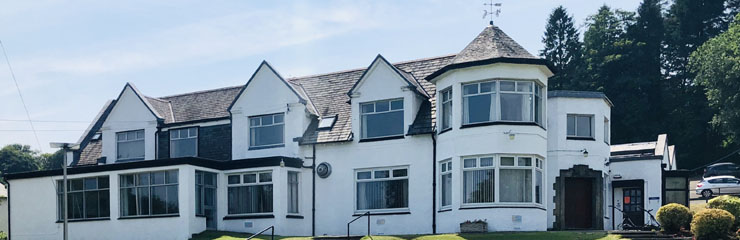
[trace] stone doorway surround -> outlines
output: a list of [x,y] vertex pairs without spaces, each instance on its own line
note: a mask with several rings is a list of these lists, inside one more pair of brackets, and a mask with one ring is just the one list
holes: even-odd
[[603,176],[601,171],[591,169],[586,165],[574,165],[573,168],[560,170],[559,174],[556,178],[553,188],[555,191],[553,198],[555,205],[553,212],[555,219],[553,226],[554,229],[561,230],[566,230],[565,223],[565,203],[565,190],[565,178],[588,178],[592,179],[592,191],[593,195],[592,202],[593,210],[592,225],[591,223],[592,229],[600,230],[604,230],[603,223],[604,214],[603,209]]

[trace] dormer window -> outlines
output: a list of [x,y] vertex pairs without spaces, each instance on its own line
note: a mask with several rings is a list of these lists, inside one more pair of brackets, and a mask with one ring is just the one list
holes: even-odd
[[198,128],[194,127],[189,128],[177,129],[170,130],[170,158],[187,157],[192,157],[197,156]]
[[132,131],[122,132],[116,133],[117,145],[117,161],[122,161],[143,160],[145,156],[145,150],[144,129]]
[[362,139],[368,139],[384,137],[398,136],[402,136],[404,132],[404,122],[403,99],[396,99],[394,100],[384,100],[360,104],[361,114],[361,133]]
[[273,114],[250,117],[250,149],[256,149],[276,147],[280,147],[284,146],[284,113]]
[[463,85],[463,125],[498,121],[513,122],[532,122],[542,125],[543,101],[541,94],[543,90],[541,86],[532,81],[489,81],[467,84]]

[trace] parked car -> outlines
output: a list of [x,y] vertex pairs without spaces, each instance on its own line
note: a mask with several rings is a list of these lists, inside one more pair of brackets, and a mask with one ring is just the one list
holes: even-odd
[[740,179],[733,176],[716,176],[712,177],[709,177],[702,180],[697,184],[696,193],[704,198],[708,198],[714,195],[727,194],[740,194]]
[[740,166],[737,165],[733,163],[716,163],[718,164],[713,164],[708,166],[705,168],[703,177],[706,178],[716,176],[731,176],[740,177]]

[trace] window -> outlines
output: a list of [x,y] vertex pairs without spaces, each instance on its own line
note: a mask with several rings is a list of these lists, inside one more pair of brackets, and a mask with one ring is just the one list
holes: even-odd
[[170,130],[170,158],[187,157],[192,157],[197,156],[198,129],[196,126],[191,128],[178,129]]
[[355,172],[356,178],[356,209],[359,211],[369,210],[398,209],[408,208],[408,167],[397,167],[395,168],[383,168],[358,170]]
[[452,114],[452,90],[453,89],[449,88],[447,89],[440,92],[441,99],[440,97],[441,107],[441,130],[443,130],[451,128]]
[[495,173],[494,156],[485,156],[483,157],[467,157],[463,158],[463,203],[493,203],[495,200]]
[[250,117],[250,147],[279,147],[284,145],[284,113],[277,113],[279,114],[264,115],[262,116]]
[[[88,178],[72,179],[67,179],[67,203],[68,219],[72,220],[79,219],[88,219],[107,218],[110,216],[109,185],[109,176],[101,176]],[[64,197],[63,181],[58,179],[57,184],[58,193],[57,191],[58,201],[57,207],[58,213],[58,220],[64,220],[64,212],[65,210],[63,201]]]
[[145,156],[145,149],[144,130],[135,130],[137,131],[120,132],[116,133],[117,145],[117,160],[143,160]]
[[530,156],[518,156],[504,155],[500,156],[492,155],[486,155],[482,156],[476,156],[462,157],[463,175],[463,205],[475,205],[499,203],[530,203],[543,204],[543,177],[544,162],[541,158]]
[[604,141],[606,144],[610,144],[610,133],[609,126],[610,128],[609,120],[608,118],[604,118]]
[[441,204],[440,204],[442,208],[448,208],[451,206],[452,188],[452,163],[449,159],[445,161],[441,162],[440,167],[441,178],[440,176],[441,188],[440,195],[441,197]]
[[178,192],[178,170],[169,170],[167,171],[161,171],[120,175],[120,200],[121,216],[138,216],[161,215],[171,215],[179,213]]
[[544,91],[542,86],[532,81],[488,81],[463,85],[463,124],[469,124],[498,121],[529,122],[533,122],[543,125],[544,99],[541,95]]
[[568,114],[567,117],[567,137],[590,138],[594,138],[593,133],[593,128],[592,124],[593,120],[593,115],[588,115]]
[[333,117],[326,117],[321,119],[318,126],[318,130],[328,130],[332,128],[336,120],[336,116],[331,116]]
[[403,99],[399,99],[397,100],[386,100],[360,104],[361,109],[362,133],[362,138],[366,139],[382,137],[403,135],[404,128]]
[[272,171],[263,171],[261,172],[253,172],[227,176],[228,182],[228,214],[242,214],[269,213],[273,211],[273,194]]
[[215,211],[215,209],[207,209],[215,206],[216,197],[215,193],[217,185],[216,173],[205,172],[203,171],[196,171],[195,174],[196,178],[195,183],[195,191],[196,215],[210,215],[206,212],[211,211]]
[[292,213],[295,214],[299,213],[299,173],[297,172],[289,171],[288,174],[288,213]]

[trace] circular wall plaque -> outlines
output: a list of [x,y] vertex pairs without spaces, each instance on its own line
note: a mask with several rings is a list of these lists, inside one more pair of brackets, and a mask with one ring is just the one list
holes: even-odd
[[331,166],[330,164],[326,162],[321,162],[316,168],[316,172],[319,177],[323,178],[327,178],[331,173]]

